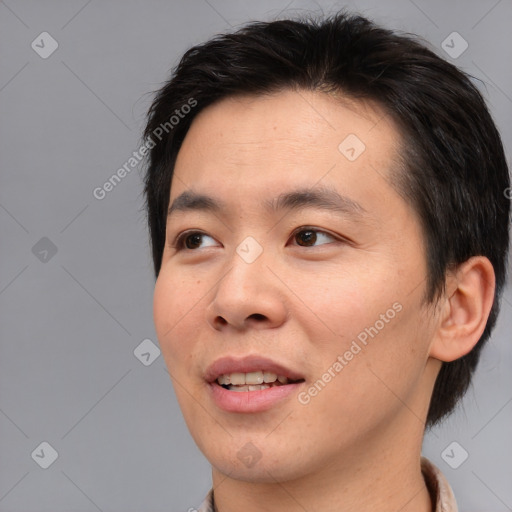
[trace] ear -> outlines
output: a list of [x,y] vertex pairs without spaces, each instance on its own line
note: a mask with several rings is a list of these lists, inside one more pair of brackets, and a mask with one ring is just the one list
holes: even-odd
[[434,358],[446,362],[450,362],[460,358],[470,352],[479,340],[485,328],[489,314],[493,304],[495,291],[495,276],[493,266],[487,257],[477,256],[471,258],[459,266],[456,272],[447,277],[445,297],[441,300],[437,318],[438,322],[429,355]]

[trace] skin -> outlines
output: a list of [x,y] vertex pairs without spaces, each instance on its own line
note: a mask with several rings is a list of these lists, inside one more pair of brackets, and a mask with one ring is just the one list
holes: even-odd
[[[398,169],[399,132],[377,106],[319,92],[285,91],[266,96],[227,98],[205,109],[195,118],[179,152],[170,192],[170,202],[186,190],[207,194],[227,203],[222,212],[176,211],[168,218],[166,244],[154,296],[154,320],[160,345],[181,409],[194,440],[211,463],[216,506],[219,511],[319,510],[428,512],[433,507],[420,471],[420,452],[429,401],[441,362],[463,356],[478,341],[491,305],[494,284],[492,267],[486,258],[473,258],[456,273],[447,277],[447,290],[435,307],[425,304],[426,268],[424,236],[414,210],[391,185],[391,174]],[[397,302],[402,308],[325,387],[304,406],[295,393],[277,406],[260,413],[235,413],[223,411],[210,399],[203,373],[218,357],[261,354],[300,372],[306,380],[299,391],[307,390],[347,351],[358,334],[374,324]],[[365,210],[361,216],[308,207],[292,211],[269,212],[262,203],[301,186],[315,190],[326,186],[358,203]],[[248,235],[256,239],[264,251],[253,263],[246,263],[235,250]],[[350,162],[337,147],[350,134],[355,134],[367,147],[359,157]],[[174,240],[188,229],[204,232],[197,248],[176,250]],[[250,441],[262,458],[248,468],[237,455]],[[320,230],[312,247],[300,245],[304,239],[293,235],[302,225]]]

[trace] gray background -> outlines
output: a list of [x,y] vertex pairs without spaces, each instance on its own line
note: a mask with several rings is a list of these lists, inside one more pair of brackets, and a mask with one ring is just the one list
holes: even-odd
[[[250,20],[284,17],[309,11],[329,13],[345,5],[391,27],[419,34],[439,53],[486,83],[480,86],[489,103],[509,152],[512,145],[512,81],[511,0],[457,1],[396,0],[351,2],[195,0],[187,2],[151,1],[0,1],[0,230],[2,254],[0,261],[0,511],[184,511],[199,504],[210,485],[210,468],[190,438],[180,414],[162,357],[158,356],[152,318],[152,274],[142,202],[141,166],[137,166],[101,201],[92,195],[138,149],[146,110],[153,92],[166,78],[180,55],[191,45]],[[510,437],[512,418],[512,359],[511,340],[512,294],[509,282],[496,331],[484,353],[472,388],[456,415],[426,437],[423,453],[442,469],[453,486],[461,512],[499,512],[512,510],[512,445]],[[456,60],[446,54],[441,43],[455,30],[470,44]],[[37,36],[46,30],[58,43],[58,49],[44,60],[31,46],[32,40],[49,49]],[[145,357],[133,353],[145,338],[155,344]],[[46,470],[39,466],[51,460],[50,449],[39,444],[46,441],[58,452],[58,458]],[[451,468],[464,458],[464,450],[470,455],[456,470]]]

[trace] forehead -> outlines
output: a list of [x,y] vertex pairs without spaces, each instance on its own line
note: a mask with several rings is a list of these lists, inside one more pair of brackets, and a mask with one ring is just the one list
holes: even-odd
[[289,90],[266,95],[229,97],[206,108],[197,115],[188,131],[177,158],[171,190],[171,200],[186,190],[216,191],[225,197],[235,199],[237,195],[248,193],[252,197],[265,195],[295,186],[312,187],[319,184],[340,190],[351,189],[353,193],[361,197],[371,188],[389,187],[388,178],[391,170],[397,167],[397,149],[400,143],[399,133],[392,121],[377,105],[351,100],[345,97],[318,92]]

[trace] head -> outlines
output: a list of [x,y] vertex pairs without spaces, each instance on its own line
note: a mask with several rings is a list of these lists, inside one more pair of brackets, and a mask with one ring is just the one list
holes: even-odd
[[[145,188],[155,274],[155,322],[159,340],[188,426],[201,449],[222,467],[223,459],[214,442],[238,446],[228,458],[253,445],[282,460],[292,453],[310,467],[332,452],[332,441],[349,456],[348,446],[372,439],[384,426],[411,421],[431,426],[450,413],[467,390],[482,349],[496,321],[505,274],[510,207],[505,191],[511,185],[500,137],[481,96],[469,77],[413,39],[378,27],[362,17],[339,15],[324,21],[282,21],[250,24],[234,34],[221,35],[188,51],[152,104],[145,133],[149,154]],[[265,354],[294,371],[296,400],[287,402],[285,424],[297,426],[294,434],[278,423],[284,419],[271,409],[255,414],[220,410],[209,397],[211,362],[227,355]],[[318,447],[322,428],[331,432],[331,446]],[[294,474],[288,467],[282,478]]]

